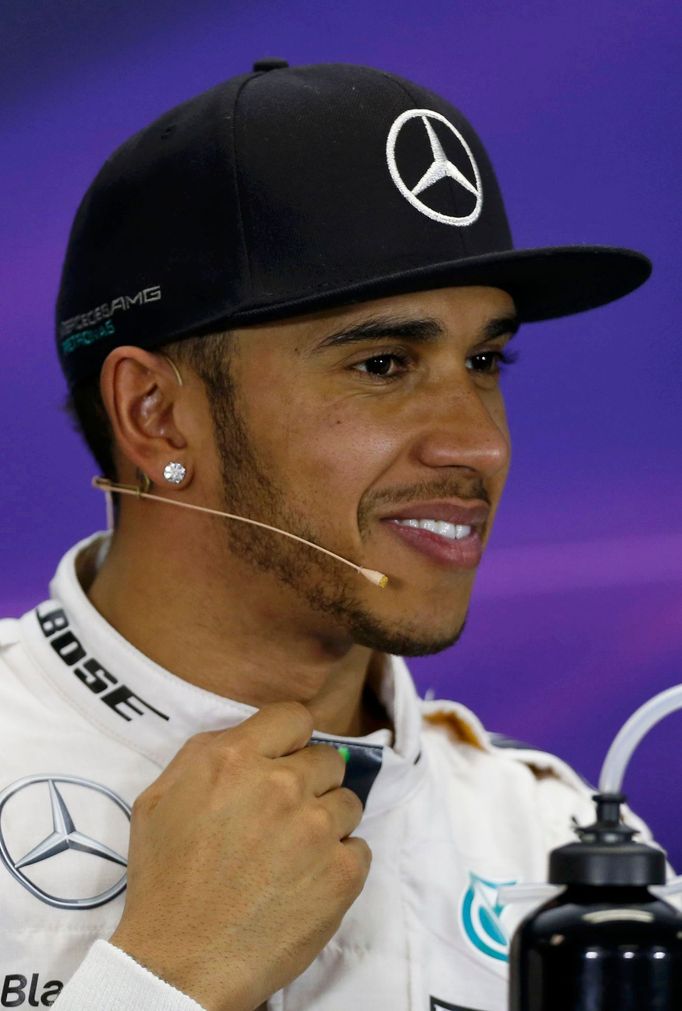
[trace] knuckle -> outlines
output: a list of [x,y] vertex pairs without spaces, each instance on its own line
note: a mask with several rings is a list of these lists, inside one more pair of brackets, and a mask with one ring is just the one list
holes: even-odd
[[295,770],[288,766],[276,766],[269,772],[269,786],[278,803],[287,808],[298,806],[304,798],[304,783],[302,778]]
[[219,732],[213,731],[204,731],[196,734],[189,738],[187,744],[195,746],[203,746],[213,741]]
[[330,811],[322,805],[318,805],[310,810],[307,817],[306,834],[313,842],[322,842],[334,836],[334,820]]
[[186,740],[178,752],[178,756],[185,755],[193,755],[197,750],[206,746],[214,735],[209,732],[201,732],[190,737]]
[[354,845],[344,845],[337,866],[337,875],[342,893],[360,894],[368,874],[371,862],[371,851],[365,841],[355,838]]
[[364,809],[362,803],[357,795],[350,789],[346,787],[340,787],[338,791],[339,798],[341,802],[347,809],[349,814],[354,820],[356,826],[361,822],[364,813]]
[[371,848],[365,839],[357,837],[356,836],[358,844],[358,852],[364,862],[366,868],[367,873],[372,863],[373,855]]
[[216,761],[227,768],[237,765],[242,761],[245,749],[239,746],[239,741],[232,737],[225,735],[215,742],[215,746],[213,751]]
[[237,781],[241,778],[244,756],[236,743],[223,738],[218,745],[208,751],[207,769],[209,781],[214,786],[223,785],[227,779],[232,782]]
[[213,749],[213,758],[216,763],[221,769],[232,770],[240,764],[242,757],[242,753],[237,744],[227,739],[223,739],[217,747]]
[[293,700],[282,701],[284,702],[273,703],[278,707],[284,718],[287,722],[295,724],[302,734],[309,736],[313,734],[314,724],[313,717],[308,709],[302,704]]

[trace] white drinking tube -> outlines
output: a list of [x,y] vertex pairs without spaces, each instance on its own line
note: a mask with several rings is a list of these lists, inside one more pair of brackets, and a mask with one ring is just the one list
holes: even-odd
[[645,735],[660,721],[671,713],[682,708],[682,683],[660,693],[641,706],[626,722],[616,736],[608,751],[600,774],[599,789],[601,793],[620,793],[626,769],[633,752]]
[[[601,793],[620,793],[626,770],[633,752],[646,734],[659,722],[670,714],[682,708],[682,685],[677,685],[660,693],[641,706],[626,722],[616,736],[608,752],[601,771],[599,782],[599,788]],[[682,875],[671,879],[664,885],[652,886],[651,891],[663,898],[682,892]]]
[[[619,794],[628,764],[634,751],[645,735],[660,721],[673,712],[682,709],[682,683],[658,694],[640,707],[626,722],[616,736],[607,753],[599,779],[599,793]],[[521,883],[503,887],[498,893],[498,900],[504,904],[515,902],[535,904],[549,900],[561,891],[561,887],[545,883]],[[651,886],[650,891],[663,898],[682,892],[682,875],[670,879],[665,885]]]

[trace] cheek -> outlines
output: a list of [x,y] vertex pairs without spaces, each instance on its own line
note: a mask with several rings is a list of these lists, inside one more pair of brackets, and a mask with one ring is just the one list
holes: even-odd
[[390,466],[398,451],[399,441],[394,432],[363,420],[357,413],[337,410],[318,422],[317,430],[300,430],[292,440],[292,447],[298,458],[296,462],[301,471],[306,472],[318,497],[328,496],[331,489],[344,498],[353,499],[355,509],[360,497]]
[[362,494],[388,469],[399,451],[400,439],[392,424],[370,424],[359,404],[350,401],[321,409],[319,405],[306,410],[305,404],[287,408],[271,433],[271,450],[276,468],[284,483],[293,489],[298,501],[304,505],[312,500],[325,512],[333,511],[336,516],[345,512],[354,517]]

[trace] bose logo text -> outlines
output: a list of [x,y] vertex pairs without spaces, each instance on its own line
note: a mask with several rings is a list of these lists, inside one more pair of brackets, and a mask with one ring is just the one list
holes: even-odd
[[134,703],[138,703],[163,720],[169,721],[169,716],[158,710],[122,683],[113,675],[96,659],[88,656],[86,651],[69,626],[69,622],[65,612],[60,607],[45,614],[36,613],[43,633],[56,653],[82,683],[117,715],[128,722],[135,716],[145,715],[143,711]]

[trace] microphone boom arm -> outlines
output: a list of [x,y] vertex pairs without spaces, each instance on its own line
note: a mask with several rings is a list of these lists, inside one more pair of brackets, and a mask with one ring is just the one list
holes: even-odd
[[113,493],[151,500],[201,512],[250,524],[282,535],[318,550],[352,568],[374,585],[382,589],[386,587],[389,581],[387,575],[372,569],[361,566],[331,551],[301,537],[265,523],[192,503],[182,502],[156,495],[132,485],[120,484],[100,476],[92,478],[92,486],[106,493]]

